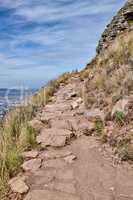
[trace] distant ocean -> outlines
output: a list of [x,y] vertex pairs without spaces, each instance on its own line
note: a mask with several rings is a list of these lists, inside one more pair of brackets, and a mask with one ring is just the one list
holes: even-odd
[[35,94],[36,90],[24,89],[23,88],[19,89],[14,89],[0,88],[0,119],[11,109],[15,107],[15,105],[21,102],[26,96],[31,96],[34,92]]

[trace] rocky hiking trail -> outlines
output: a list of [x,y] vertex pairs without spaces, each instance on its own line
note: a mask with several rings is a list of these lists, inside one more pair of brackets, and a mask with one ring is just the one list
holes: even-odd
[[[89,133],[93,131],[94,127],[94,123],[88,120],[86,116],[83,102],[81,98],[77,96],[77,90],[81,87],[81,83],[75,79],[73,82],[61,87],[52,99],[52,100],[30,123],[39,133],[37,137],[37,143],[41,145],[41,150],[33,150],[23,154],[25,161],[22,166],[23,172],[9,182],[12,191],[10,199],[16,200],[20,199],[27,200],[133,200],[133,166],[127,163],[121,164],[114,164],[112,153],[109,148],[101,145],[97,138]],[[97,111],[87,114],[94,116]]]

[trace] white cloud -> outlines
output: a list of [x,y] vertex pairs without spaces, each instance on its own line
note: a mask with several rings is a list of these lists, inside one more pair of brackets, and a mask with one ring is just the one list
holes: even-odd
[[[1,34],[5,35],[5,39],[2,39],[0,45],[0,68],[3,73],[6,74],[10,73],[10,76],[14,81],[20,79],[25,81],[29,78],[32,83],[32,78],[41,80],[40,85],[43,79],[53,78],[53,76],[68,70],[83,67],[95,53],[95,48],[99,37],[107,22],[125,0],[114,1],[116,0],[103,0],[99,1],[95,0],[75,0],[77,1],[66,0],[0,0],[0,7],[11,9],[11,15],[6,19],[6,23],[2,23],[3,27],[0,33]],[[7,40],[6,35],[10,36]],[[0,81],[1,85],[4,78]],[[2,32],[4,28],[6,32]]]
[[64,4],[57,5],[49,1],[48,2],[50,3],[45,4],[41,3],[44,1],[40,1],[40,5],[30,6],[23,6],[16,10],[15,14],[23,17],[27,20],[29,21],[42,22],[50,21],[65,20],[74,17],[81,17],[87,15],[101,14],[103,13],[104,14],[111,11],[115,8],[115,4],[110,1],[107,2],[103,4],[103,3],[98,2],[94,4],[91,3],[91,1],[85,0],[83,1],[75,1],[71,4],[66,6],[65,4],[63,5]]

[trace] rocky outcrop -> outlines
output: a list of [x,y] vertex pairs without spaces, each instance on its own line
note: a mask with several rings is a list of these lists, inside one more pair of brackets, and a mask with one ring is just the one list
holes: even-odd
[[97,50],[98,55],[100,52],[108,47],[111,41],[112,41],[122,32],[126,30],[129,30],[133,28],[133,22],[132,24],[133,18],[133,0],[128,0],[124,7],[120,9],[120,10],[114,18],[113,18],[111,23],[107,25],[107,27],[103,33],[98,45]]

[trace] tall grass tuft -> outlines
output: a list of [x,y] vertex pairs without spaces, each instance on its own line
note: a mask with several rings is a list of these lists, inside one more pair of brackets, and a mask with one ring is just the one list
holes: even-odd
[[86,82],[85,89],[86,94],[85,97],[86,106],[92,106],[91,95],[93,98],[93,103],[97,106],[104,106],[109,104],[107,103],[111,103],[112,105],[118,100],[124,96],[126,96],[132,94],[133,90],[132,85],[133,87],[133,35],[133,31],[129,31],[131,32],[126,32],[116,38],[114,41],[105,51],[101,52],[101,54],[96,57],[95,64],[89,69],[87,70],[89,71],[88,76],[88,81]]

